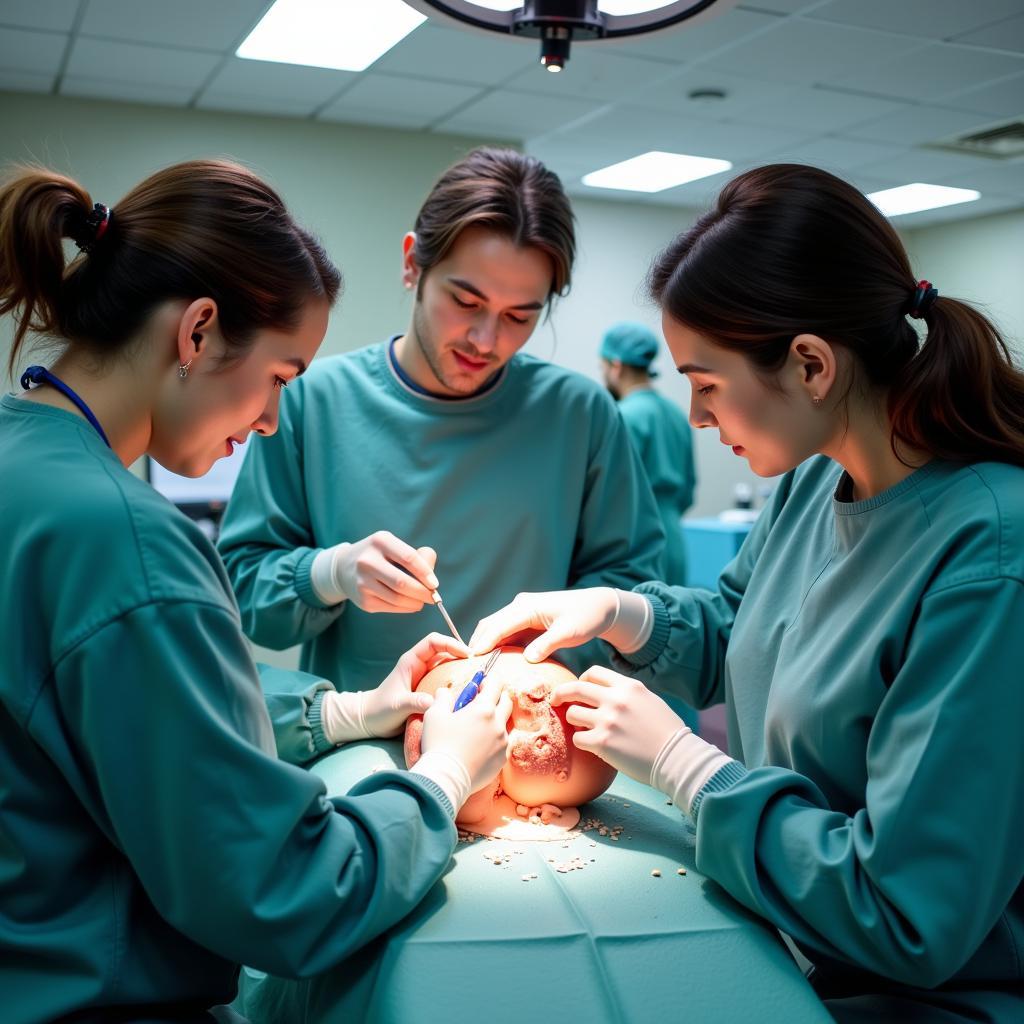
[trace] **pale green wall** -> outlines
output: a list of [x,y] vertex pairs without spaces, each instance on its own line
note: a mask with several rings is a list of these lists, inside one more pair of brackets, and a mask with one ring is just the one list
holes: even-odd
[[969,300],[978,305],[998,324],[1022,364],[1024,361],[1024,210],[909,231],[905,237],[915,273],[933,282],[942,294]]
[[[223,155],[249,164],[276,186],[297,218],[317,233],[346,276],[345,294],[329,328],[322,355],[360,346],[406,326],[409,305],[399,277],[401,236],[411,225],[422,198],[441,171],[475,144],[485,140],[287,119],[5,93],[0,93],[0,164],[33,159],[75,177],[97,200],[114,206],[120,196],[153,170],[180,160]],[[0,352],[5,363],[10,328],[6,324]]]

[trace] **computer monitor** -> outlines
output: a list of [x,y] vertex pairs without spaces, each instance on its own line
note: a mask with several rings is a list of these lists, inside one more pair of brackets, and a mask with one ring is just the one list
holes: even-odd
[[146,464],[147,479],[154,488],[200,525],[212,540],[216,538],[220,520],[227,502],[230,497],[249,443],[247,441],[235,449],[231,456],[218,459],[208,472],[201,477],[189,478],[171,472],[152,459],[147,457]]

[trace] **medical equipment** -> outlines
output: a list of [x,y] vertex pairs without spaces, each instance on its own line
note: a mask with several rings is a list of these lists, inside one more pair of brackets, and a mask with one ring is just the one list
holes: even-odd
[[500,648],[493,651],[482,668],[476,672],[457,698],[453,707],[454,712],[469,704],[477,695],[486,676],[493,666],[500,652]]
[[447,625],[452,636],[465,646],[465,644],[449,615],[444,607],[439,591],[436,590],[432,592],[431,597]]

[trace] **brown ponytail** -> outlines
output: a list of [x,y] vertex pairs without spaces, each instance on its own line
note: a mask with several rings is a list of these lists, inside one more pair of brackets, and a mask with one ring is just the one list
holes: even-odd
[[1024,465],[1024,375],[1014,367],[1008,347],[992,323],[967,303],[940,296],[926,316],[927,334],[926,343],[895,379],[889,391],[889,409],[894,439],[950,461],[969,462],[991,460]]
[[[168,300],[209,296],[217,302],[220,327],[228,348],[241,355],[259,329],[295,327],[307,299],[320,295],[333,304],[341,288],[341,276],[318,241],[294,222],[276,192],[248,169],[224,160],[180,163],[148,177],[117,204],[100,232],[93,216],[93,198],[73,180],[42,168],[18,168],[0,190],[0,314],[13,313],[16,326],[7,369],[12,375],[27,333],[48,335],[102,355],[118,352],[134,337],[157,306]],[[62,239],[72,239],[81,250],[67,263]]]
[[770,377],[784,365],[793,336],[808,332],[852,351],[866,381],[887,393],[894,453],[907,444],[953,462],[1002,461],[1024,466],[1024,377],[995,326],[971,306],[940,294],[924,317],[928,333],[922,346],[908,318],[918,285],[899,237],[879,210],[851,185],[826,172],[809,166],[778,164],[750,170],[725,185],[713,209],[672,242],[655,260],[647,283],[656,302],[676,320],[705,335],[711,342],[746,356],[764,376]]

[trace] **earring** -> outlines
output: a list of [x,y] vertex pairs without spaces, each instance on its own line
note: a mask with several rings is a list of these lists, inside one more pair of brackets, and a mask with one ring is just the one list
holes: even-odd
[[191,358],[188,362],[179,365],[178,374],[180,379],[185,379],[188,375],[192,361]]
[[823,399],[819,396],[815,395],[812,400],[815,407],[820,407],[823,401]]

